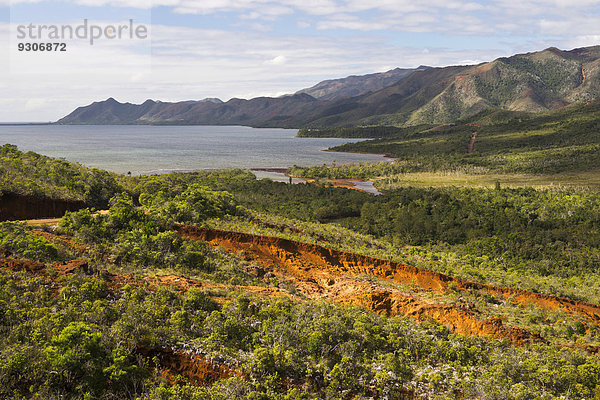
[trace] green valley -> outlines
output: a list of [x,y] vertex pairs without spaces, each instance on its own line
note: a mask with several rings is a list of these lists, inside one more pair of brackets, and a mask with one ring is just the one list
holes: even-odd
[[[502,399],[545,398],[597,398],[600,394],[600,305],[600,195],[591,182],[581,182],[582,188],[508,188],[503,177],[499,185],[461,185],[401,182],[404,177],[422,173],[441,178],[464,171],[484,179],[528,174],[542,179],[562,173],[593,173],[597,138],[594,132],[596,103],[508,123],[483,125],[486,114],[450,126],[392,131],[381,139],[342,146],[346,150],[386,151],[402,158],[391,163],[324,168],[292,169],[293,173],[319,178],[316,183],[293,185],[257,179],[249,170],[226,170],[133,177],[115,175],[3,146],[1,164],[7,193],[23,186],[22,194],[76,199],[88,206],[35,229],[20,221],[0,223],[0,315],[2,319],[0,347],[1,398],[262,399],[459,398]],[[333,177],[372,178],[385,193],[380,196],[329,186],[325,179]],[[473,152],[465,152],[475,124],[481,124]],[[547,174],[539,174],[539,165],[554,166]],[[586,164],[568,150],[589,158]],[[107,213],[95,213],[99,206],[109,208]]]

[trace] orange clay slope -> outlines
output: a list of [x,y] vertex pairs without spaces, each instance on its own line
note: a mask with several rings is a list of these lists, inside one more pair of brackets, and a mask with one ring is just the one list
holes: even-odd
[[[290,297],[290,294],[276,288],[261,286],[233,286],[211,283],[176,275],[161,275],[137,277],[130,274],[115,274],[105,271],[94,271],[85,260],[73,260],[51,264],[51,269],[55,274],[49,273],[45,264],[35,261],[6,258],[0,258],[0,270],[15,272],[24,271],[34,275],[43,276],[54,279],[55,276],[65,276],[74,274],[95,275],[104,281],[110,289],[118,289],[126,285],[135,286],[142,286],[152,291],[156,290],[161,287],[168,287],[180,292],[185,292],[193,288],[230,290],[234,289],[266,298],[279,296]],[[55,282],[54,288],[58,290],[61,282]],[[216,300],[224,301],[225,297]]]
[[178,230],[182,236],[201,240],[235,251],[243,250],[262,255],[264,259],[276,264],[296,259],[302,262],[324,267],[329,270],[352,275],[368,274],[402,284],[414,284],[423,289],[440,292],[449,291],[451,285],[453,290],[483,290],[512,300],[524,305],[534,304],[547,309],[562,309],[568,312],[584,315],[593,322],[600,325],[600,306],[590,303],[516,289],[496,286],[464,280],[440,273],[400,263],[331,249],[320,246],[280,238],[189,226],[178,226]]
[[150,366],[155,370],[172,385],[177,383],[182,377],[191,384],[201,386],[210,385],[221,379],[228,378],[235,375],[241,376],[241,373],[223,363],[218,363],[202,354],[191,352],[178,351],[166,348],[153,348],[139,345],[136,349],[136,353],[140,354],[150,360]]
[[254,260],[264,268],[274,272],[282,280],[292,281],[299,292],[311,299],[323,298],[335,303],[356,305],[378,312],[384,312],[389,315],[404,315],[420,320],[434,320],[458,334],[508,339],[517,344],[528,342],[547,342],[541,336],[524,329],[504,326],[499,318],[482,318],[470,309],[416,298],[399,290],[366,279],[356,279],[356,275],[370,275],[399,284],[415,284],[426,291],[441,292],[448,290],[452,281],[459,290],[470,289],[493,289],[504,296],[506,289],[459,280],[443,274],[393,262],[334,250],[315,245],[280,238],[180,225],[177,230],[186,238],[206,241],[215,246],[219,246],[228,251],[240,254],[249,260]]

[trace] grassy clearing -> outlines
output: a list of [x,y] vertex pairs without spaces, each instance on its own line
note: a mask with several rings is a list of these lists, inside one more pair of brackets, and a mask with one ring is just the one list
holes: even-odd
[[566,173],[547,175],[523,174],[502,174],[498,173],[478,174],[470,174],[457,171],[439,172],[417,172],[392,175],[378,178],[374,180],[374,184],[380,191],[393,190],[402,187],[447,187],[454,186],[458,187],[487,188],[493,189],[500,185],[501,187],[516,188],[532,187],[536,189],[588,191],[600,191],[600,170],[574,173]]

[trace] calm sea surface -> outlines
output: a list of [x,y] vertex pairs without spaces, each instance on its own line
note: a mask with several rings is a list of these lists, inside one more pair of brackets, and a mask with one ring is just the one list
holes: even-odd
[[168,171],[182,171],[219,168],[286,168],[294,165],[309,166],[335,163],[340,164],[386,160],[384,156],[360,154],[327,152],[321,150],[340,144],[359,141],[351,139],[329,139],[295,138],[297,130],[283,129],[259,129],[235,126],[49,126],[0,126],[0,144],[8,143],[16,145],[23,151],[30,151],[119,173],[129,172],[133,174]]

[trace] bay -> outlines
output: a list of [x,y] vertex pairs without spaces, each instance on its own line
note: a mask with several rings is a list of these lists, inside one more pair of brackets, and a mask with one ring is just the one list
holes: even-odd
[[61,158],[88,166],[123,174],[130,172],[136,174],[230,168],[287,168],[294,165],[309,166],[334,163],[338,165],[368,161],[383,161],[388,159],[380,155],[333,152],[321,151],[330,147],[349,142],[356,142],[362,139],[296,138],[297,130],[288,129],[254,128],[238,126],[141,126],[47,125],[12,125],[0,127],[0,144],[8,143],[16,145],[23,151],[32,151],[52,157]]

